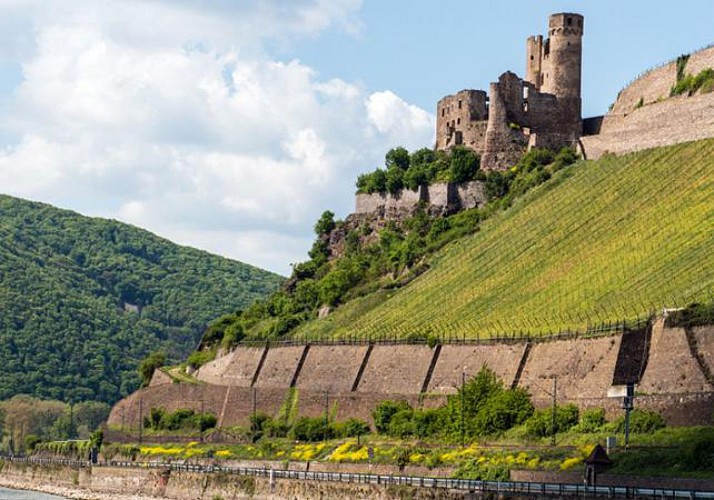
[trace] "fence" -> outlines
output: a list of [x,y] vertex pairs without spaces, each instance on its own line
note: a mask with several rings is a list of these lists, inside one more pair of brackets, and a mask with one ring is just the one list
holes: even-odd
[[508,482],[409,476],[354,473],[297,471],[262,468],[241,468],[158,462],[149,462],[143,463],[110,461],[93,464],[77,461],[27,458],[4,458],[13,462],[43,465],[55,464],[73,467],[104,467],[149,468],[206,474],[219,473],[264,478],[268,478],[272,487],[276,479],[327,482],[334,482],[388,486],[398,485],[419,488],[442,489],[465,491],[473,493],[491,493],[499,495],[570,497],[578,498],[674,499],[714,500],[714,491],[705,491],[634,487],[600,486],[591,486],[575,484],[522,482],[506,481]]

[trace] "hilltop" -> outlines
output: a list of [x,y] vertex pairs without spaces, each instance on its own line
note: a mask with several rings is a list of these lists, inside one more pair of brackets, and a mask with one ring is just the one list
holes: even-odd
[[116,221],[87,217],[48,205],[5,196],[0,196],[0,325],[0,400],[22,393],[40,397],[79,401],[92,399],[113,402],[137,388],[139,381],[136,369],[139,361],[152,351],[162,350],[174,361],[184,358],[196,344],[209,320],[221,314],[243,308],[276,289],[283,278],[246,264],[177,245],[143,230]]

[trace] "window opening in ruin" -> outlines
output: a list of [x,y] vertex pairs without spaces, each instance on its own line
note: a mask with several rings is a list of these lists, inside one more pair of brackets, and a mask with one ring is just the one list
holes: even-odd
[[582,20],[579,20],[578,22],[578,26],[581,27],[582,27]]
[[457,125],[460,125],[460,118],[457,118]]
[[530,57],[530,60],[534,60],[534,56],[532,54]]
[[570,26],[572,25],[572,18],[567,18],[567,25]]
[[458,109],[462,109],[462,102],[460,99],[458,102]]
[[461,145],[463,142],[463,136],[461,131],[457,131],[455,135],[455,145]]
[[442,108],[441,112],[441,116],[444,117],[445,115],[445,108]]

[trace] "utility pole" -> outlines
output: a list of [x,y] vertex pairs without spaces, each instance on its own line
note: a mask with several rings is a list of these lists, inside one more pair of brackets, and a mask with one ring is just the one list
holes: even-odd
[[554,375],[553,382],[553,389],[552,412],[552,432],[551,445],[555,447],[556,435],[556,421],[557,399],[557,375]]
[[460,410],[461,416],[460,428],[461,440],[461,447],[464,448],[465,444],[465,369],[462,370],[461,387],[461,396],[460,400],[461,406]]
[[139,445],[143,444],[142,443],[143,418],[143,401],[141,398],[139,401],[139,426],[138,437]]
[[323,440],[326,441],[328,440],[328,422],[329,400],[329,393],[326,389],[325,394],[325,406],[324,431]]
[[252,442],[256,442],[256,437],[258,432],[256,416],[257,412],[257,390],[254,386],[252,389],[252,419],[251,426],[252,434],[251,438]]

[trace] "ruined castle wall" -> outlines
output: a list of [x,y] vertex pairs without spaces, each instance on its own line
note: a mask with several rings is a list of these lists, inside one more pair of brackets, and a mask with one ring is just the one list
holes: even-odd
[[264,351],[264,347],[239,347],[228,354],[208,363],[200,368],[195,375],[199,380],[212,384],[223,385],[230,385],[250,387],[252,380]]
[[518,386],[527,388],[533,397],[534,403],[538,406],[545,406],[550,403],[554,377],[558,377],[557,395],[559,401],[571,401],[581,406],[603,406],[603,398],[607,397],[607,390],[611,387],[621,341],[621,335],[583,340],[557,340],[534,343],[527,358]]
[[339,391],[347,392],[352,390],[352,386],[368,348],[366,345],[350,346],[331,346],[311,346],[308,354],[297,381],[296,387],[303,389],[334,392]]
[[444,150],[457,145],[464,145],[480,151],[482,147],[487,116],[486,92],[479,90],[462,90],[456,94],[444,97],[437,103],[436,149]]
[[462,209],[469,209],[481,206],[488,202],[485,192],[484,184],[479,181],[472,181],[457,185],[456,189],[459,202]]
[[355,214],[364,214],[373,213],[381,211],[387,212],[402,211],[409,211],[413,210],[422,198],[421,190],[414,191],[407,189],[402,189],[397,194],[393,194],[386,192],[378,192],[369,194],[363,193],[357,193],[356,198]]
[[676,393],[681,394],[713,391],[711,387],[693,355],[684,328],[663,328],[660,320],[653,330],[651,341],[650,352],[647,368],[637,388],[641,392],[648,394],[659,394]]
[[[642,98],[643,104],[648,104],[669,98],[671,88],[676,84],[676,61],[672,61],[664,65],[647,72],[631,83],[621,91],[609,114],[616,116],[621,116],[634,110]],[[685,74],[691,74],[695,75],[705,68],[714,68],[714,47],[692,53],[685,68]]]
[[359,392],[382,393],[418,394],[421,390],[432,358],[433,349],[425,345],[402,345],[398,346],[376,345],[373,349],[367,366],[357,389]]
[[467,379],[473,378],[485,365],[492,370],[503,382],[506,387],[511,387],[525,350],[525,343],[514,344],[453,345],[444,345],[442,349],[428,388],[428,392],[451,394],[456,393],[462,379],[462,373],[465,373]]
[[472,181],[460,184],[444,183],[438,183],[427,186],[421,186],[418,191],[404,189],[395,195],[388,193],[356,194],[355,214],[378,214],[388,217],[395,214],[410,215],[417,207],[421,200],[429,206],[440,212],[452,207],[457,207],[461,209],[467,209],[481,206],[487,202],[482,181]]
[[587,159],[597,159],[606,153],[623,154],[641,150],[671,145],[714,137],[714,92],[711,93],[691,96],[679,96],[643,106],[624,115],[609,114],[604,118],[600,134],[580,138]]

